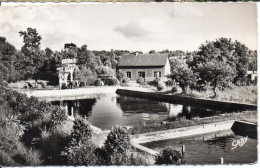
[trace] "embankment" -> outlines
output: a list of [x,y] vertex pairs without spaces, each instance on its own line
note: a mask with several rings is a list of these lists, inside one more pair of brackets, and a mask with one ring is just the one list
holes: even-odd
[[134,97],[151,99],[153,100],[167,102],[175,104],[181,104],[189,106],[204,108],[208,108],[212,109],[228,111],[238,111],[253,110],[257,110],[257,105],[252,104],[236,103],[234,102],[220,101],[205,99],[188,97],[179,95],[168,95],[159,93],[143,91],[137,91],[129,89],[118,89],[117,88],[116,93],[120,95],[130,96]]

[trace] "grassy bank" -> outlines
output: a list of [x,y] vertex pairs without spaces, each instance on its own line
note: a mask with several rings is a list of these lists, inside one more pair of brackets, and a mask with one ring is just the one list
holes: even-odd
[[257,111],[244,111],[246,112],[236,113],[230,113],[204,118],[197,118],[189,120],[182,118],[178,120],[174,118],[175,121],[171,121],[173,120],[173,118],[168,118],[166,121],[162,122],[154,122],[146,123],[144,126],[143,124],[137,125],[129,130],[129,133],[133,134],[137,134],[151,132],[177,128],[193,126],[197,125],[206,124],[214,122],[224,121],[231,120],[244,121],[248,122],[257,123]]
[[164,90],[158,93],[164,94],[177,95],[181,95],[190,97],[208,99],[222,101],[228,101],[233,102],[240,103],[257,104],[258,96],[257,89],[257,85],[251,85],[249,86],[233,86],[232,88],[224,90],[225,91],[218,91],[217,93],[217,97],[213,97],[214,94],[212,90],[210,89],[204,91],[188,90],[187,93],[182,93],[182,92],[181,88],[177,87],[177,91],[174,93],[172,93],[171,88],[167,88]]
[[257,87],[256,85],[252,85],[250,86],[235,86],[231,88],[233,89],[227,89],[223,91],[219,91],[217,97],[215,98],[211,98],[213,94],[213,93],[211,90],[202,92],[194,91],[191,92],[193,96],[200,98],[204,98],[208,99],[208,98],[216,100],[225,101],[237,102],[244,103],[257,104],[257,97],[258,99],[257,92]]

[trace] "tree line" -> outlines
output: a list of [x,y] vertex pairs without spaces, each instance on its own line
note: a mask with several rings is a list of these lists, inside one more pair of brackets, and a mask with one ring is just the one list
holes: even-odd
[[238,85],[238,86],[251,84],[252,83],[256,83],[257,81],[252,81],[246,76],[248,70],[253,71],[257,71],[257,50],[253,51],[249,49],[245,45],[238,41],[233,41],[227,38],[220,38],[213,41],[207,41],[206,44],[202,44],[199,48],[199,50],[191,54],[191,56],[186,59],[173,59],[171,62],[171,75],[168,76],[180,84],[178,85],[182,88],[183,92],[186,92],[187,88],[194,89],[201,91],[211,88],[213,91],[215,97],[217,94],[217,90],[223,90],[234,85]]
[[[88,49],[86,44],[79,47],[72,43],[66,43],[61,51],[53,51],[49,48],[42,50],[40,48],[42,37],[38,33],[36,29],[31,28],[27,28],[27,30],[19,32],[19,34],[23,40],[24,44],[19,51],[11,44],[7,42],[5,37],[0,37],[0,81],[14,82],[21,80],[34,79],[37,81],[38,79],[47,80],[52,85],[58,85],[58,80],[57,67],[61,66],[61,60],[65,58],[77,58],[77,64],[79,68],[75,72],[75,79],[79,80],[84,86],[89,85],[95,85],[99,76],[115,76],[119,81],[126,76],[119,71],[116,73],[116,67],[120,59],[120,55],[138,52],[143,53],[139,51],[132,52],[127,50],[96,51]],[[200,46],[198,51],[188,52],[179,50],[173,51],[166,50],[160,51],[151,50],[149,54],[158,53],[168,53],[171,64],[172,72],[169,77],[177,81],[184,92],[189,88],[202,90],[209,86],[214,90],[215,94],[217,89],[223,89],[230,86],[230,84],[240,85],[244,85],[248,82],[246,78],[247,70],[257,70],[257,51],[253,51],[240,42],[225,38],[220,38],[213,41],[208,41]]]

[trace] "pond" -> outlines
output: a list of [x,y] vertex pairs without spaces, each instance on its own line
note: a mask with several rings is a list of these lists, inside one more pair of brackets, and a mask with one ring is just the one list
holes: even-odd
[[144,124],[147,122],[157,121],[161,121],[165,120],[168,116],[179,117],[184,117],[188,119],[199,117],[207,117],[226,112],[207,109],[191,107],[192,106],[186,106],[179,104],[173,104],[162,102],[145,99],[117,95],[116,92],[112,94],[103,94],[97,97],[84,99],[72,100],[53,101],[52,104],[60,105],[62,107],[66,109],[69,114],[74,113],[73,115],[77,114],[82,116],[86,116],[91,124],[102,129],[110,129],[114,125],[129,126],[133,126],[137,124]]
[[176,149],[181,151],[182,145],[185,145],[185,149],[184,158],[187,164],[220,164],[220,158],[224,158],[224,164],[235,163],[233,164],[248,163],[253,163],[257,161],[257,140],[232,134],[231,135],[209,139],[207,140],[203,140],[201,135],[197,136],[189,137],[185,137],[182,139],[176,139],[161,141],[154,142],[143,144],[145,146],[149,148],[159,152],[163,149],[168,148]]

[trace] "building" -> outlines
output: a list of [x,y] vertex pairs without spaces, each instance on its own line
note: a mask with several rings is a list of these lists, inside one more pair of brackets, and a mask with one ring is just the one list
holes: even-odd
[[60,90],[63,86],[65,88],[69,87],[69,83],[70,83],[74,82],[73,77],[73,73],[75,69],[79,69],[78,68],[76,64],[77,60],[75,58],[73,59],[63,59],[62,62],[62,66],[57,68],[57,70],[59,73],[59,84]]
[[167,79],[166,75],[170,74],[170,65],[167,53],[162,54],[157,53],[153,54],[134,54],[122,55],[116,70],[122,70],[126,77],[127,77],[131,79],[132,80],[136,80],[139,78],[144,78],[146,82],[147,81],[151,81],[155,79],[153,78],[160,77],[163,81],[167,80]]

